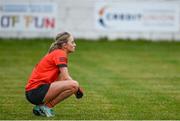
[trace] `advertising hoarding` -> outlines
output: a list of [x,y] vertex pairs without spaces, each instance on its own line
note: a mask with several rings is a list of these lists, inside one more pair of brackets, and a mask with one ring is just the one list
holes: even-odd
[[0,5],[0,31],[46,31],[44,32],[49,31],[55,30],[57,25],[56,24],[56,14],[57,8],[56,4],[50,3],[6,3]]
[[179,16],[180,14],[178,5],[174,3],[170,3],[162,2],[164,3],[154,2],[155,3],[145,2],[131,3],[109,2],[97,2],[95,5],[95,25],[96,29],[100,30],[111,31],[121,31],[128,32],[126,31],[145,32],[157,31],[160,32],[175,32],[179,31]]

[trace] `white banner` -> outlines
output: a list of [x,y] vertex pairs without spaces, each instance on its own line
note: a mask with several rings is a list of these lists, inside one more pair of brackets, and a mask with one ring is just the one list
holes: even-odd
[[56,26],[56,19],[57,13],[56,15],[57,8],[56,4],[50,3],[33,3],[35,4],[29,3],[5,3],[0,5],[0,31],[43,31],[43,32],[55,30]]
[[130,3],[106,2],[100,2],[95,4],[95,25],[98,30],[117,31],[122,31],[126,32],[131,31],[138,32],[145,32],[143,31],[150,32],[155,32],[153,31],[162,32],[175,32],[179,31],[180,27],[179,24],[180,21],[179,14],[180,16],[179,5],[175,3],[162,2],[164,3],[154,2],[146,2]]

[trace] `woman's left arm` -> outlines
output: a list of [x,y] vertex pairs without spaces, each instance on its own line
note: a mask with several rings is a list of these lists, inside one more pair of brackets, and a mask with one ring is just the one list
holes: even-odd
[[72,80],[72,78],[69,73],[68,70],[68,68],[66,67],[61,67],[59,68],[60,72],[59,79],[58,78],[59,82],[61,80]]

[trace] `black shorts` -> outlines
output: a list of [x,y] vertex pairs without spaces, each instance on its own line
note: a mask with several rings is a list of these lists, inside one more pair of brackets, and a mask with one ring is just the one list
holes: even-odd
[[50,84],[42,84],[44,85],[40,85],[38,88],[30,90],[31,91],[26,91],[26,97],[28,101],[35,105],[39,105],[45,103],[43,101],[46,94],[50,86]]

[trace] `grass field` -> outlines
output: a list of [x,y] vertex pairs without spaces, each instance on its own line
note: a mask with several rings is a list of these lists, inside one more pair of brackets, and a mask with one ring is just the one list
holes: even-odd
[[[96,119],[98,120],[102,119],[107,120],[138,120],[147,119],[156,120],[165,119],[180,120],[180,42],[165,42],[125,41],[115,41],[111,42],[105,41],[92,42],[79,40],[77,43],[77,51],[69,57],[69,68],[72,78],[77,79],[85,91],[84,99],[78,100],[73,96],[69,98],[55,107],[56,116],[48,119],[67,120],[92,120]],[[4,40],[0,39],[0,86],[1,84],[0,93],[0,119],[12,119],[35,120],[46,119],[48,118],[34,116],[32,113],[32,105],[26,101],[24,94],[24,87],[27,81],[27,79],[34,66],[47,51],[51,41],[47,39],[43,41],[38,39],[30,41],[8,40]]]

